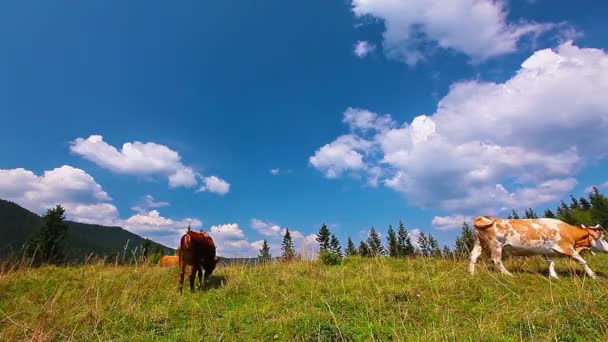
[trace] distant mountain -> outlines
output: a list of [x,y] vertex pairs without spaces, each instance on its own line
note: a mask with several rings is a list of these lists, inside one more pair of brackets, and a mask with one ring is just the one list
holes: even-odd
[[[97,256],[108,256],[117,253],[122,253],[127,242],[129,250],[143,244],[145,238],[118,227],[113,227],[67,221],[68,227],[68,232],[64,243],[66,247],[66,255],[72,260],[83,258],[93,253]],[[42,221],[40,216],[12,202],[0,199],[0,256],[12,253],[20,253],[21,248],[35,231],[40,228]],[[152,241],[152,248],[162,250],[167,254],[173,254],[175,250]]]

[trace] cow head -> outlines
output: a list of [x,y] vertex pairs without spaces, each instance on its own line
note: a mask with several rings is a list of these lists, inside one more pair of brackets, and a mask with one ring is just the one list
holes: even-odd
[[204,268],[207,274],[211,275],[212,273],[215,269],[220,259],[219,257],[215,257],[211,260],[210,260],[204,264]]
[[589,232],[591,241],[591,249],[595,250],[608,253],[608,242],[603,239],[603,229],[598,225],[591,227],[582,226]]

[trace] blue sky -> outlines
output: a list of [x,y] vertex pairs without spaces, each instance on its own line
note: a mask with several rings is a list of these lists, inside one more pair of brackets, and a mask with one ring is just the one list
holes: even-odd
[[584,6],[568,1],[522,1],[458,0],[447,6],[440,1],[404,1],[372,0],[291,2],[271,1],[184,1],[177,5],[159,1],[7,2],[0,5],[0,198],[10,199],[38,213],[57,202],[66,205],[70,219],[106,224],[116,224],[174,247],[187,222],[213,233],[222,254],[232,256],[255,255],[261,239],[268,238],[276,253],[283,228],[295,230],[299,248],[312,248],[314,231],[325,221],[344,242],[349,235],[358,242],[372,225],[382,232],[402,219],[408,228],[430,232],[443,243],[452,244],[462,219],[481,214],[506,215],[505,209],[532,207],[540,211],[573,194],[582,195],[588,186],[607,183],[608,105],[602,95],[608,93],[608,74],[606,2],[589,0]]

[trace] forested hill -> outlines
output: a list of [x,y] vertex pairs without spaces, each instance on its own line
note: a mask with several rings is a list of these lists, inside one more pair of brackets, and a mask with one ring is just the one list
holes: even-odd
[[[71,259],[83,258],[93,253],[97,256],[107,256],[117,253],[122,253],[128,240],[129,249],[133,249],[137,246],[142,246],[145,239],[122,228],[66,221],[68,225],[68,232],[64,243],[66,247],[66,255]],[[19,253],[22,246],[35,231],[41,227],[41,217],[34,213],[14,203],[0,199],[0,256],[12,253]],[[165,254],[173,254],[175,250],[152,241],[151,248],[164,251]]]

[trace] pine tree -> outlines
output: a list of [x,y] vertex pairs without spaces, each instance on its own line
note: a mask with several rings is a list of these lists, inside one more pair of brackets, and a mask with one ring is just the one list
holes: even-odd
[[373,257],[381,256],[385,254],[385,251],[383,246],[379,235],[376,231],[374,227],[373,226],[370,230],[368,239],[367,243],[369,247],[370,255]]
[[371,256],[370,254],[370,250],[368,245],[365,241],[361,241],[358,248],[358,255],[359,255],[363,257],[367,257]]
[[417,239],[418,249],[418,254],[425,257],[430,255],[430,250],[429,241],[427,236],[424,232],[420,232]]
[[516,212],[513,208],[511,213],[508,217],[508,219],[520,219],[520,218],[517,212]]
[[453,255],[453,253],[447,245],[444,245],[442,252],[442,256],[445,258],[451,258]]
[[462,228],[460,236],[456,239],[455,244],[455,255],[458,257],[464,257],[469,255],[473,247],[474,243],[474,237],[473,232],[467,222],[463,222]]
[[558,215],[557,216],[558,219],[564,222],[573,225],[577,225],[576,220],[574,217],[572,209],[562,200],[560,206],[557,210]]
[[262,246],[262,247],[259,251],[258,260],[263,263],[265,263],[271,261],[272,257],[270,252],[270,248],[267,240],[264,240]]
[[320,249],[319,250],[320,252],[327,251],[330,247],[330,243],[331,233],[327,225],[323,224],[320,228],[318,233],[315,239],[319,244]]
[[399,253],[401,257],[411,256],[415,254],[415,249],[412,242],[411,238],[402,221],[400,221],[397,236],[397,241]]
[[35,263],[48,262],[54,263],[61,262],[64,257],[62,243],[67,233],[68,226],[65,222],[65,210],[60,204],[55,207],[48,209],[42,219],[42,226],[30,239],[28,243],[28,254],[33,257]]
[[436,257],[440,257],[441,255],[441,250],[437,240],[429,233],[427,234],[428,250],[428,255],[431,256]]
[[528,219],[538,219],[538,215],[536,214],[532,208],[528,208],[530,209],[525,210],[525,218]]
[[580,206],[582,210],[591,210],[592,206],[590,202],[590,201],[583,197],[580,197],[579,202],[580,202]]
[[398,257],[399,255],[399,247],[397,239],[397,237],[393,228],[390,224],[387,236],[388,253],[390,257]]
[[348,237],[346,253],[346,256],[354,256],[358,254],[358,253],[357,249],[354,244],[350,237]]
[[289,261],[292,260],[296,258],[296,254],[293,242],[289,229],[286,229],[283,239],[282,244],[281,251],[282,249],[282,256],[283,260]]
[[601,193],[597,187],[593,187],[593,191],[589,195],[589,200],[591,204],[591,216],[593,220],[605,229],[608,229],[608,197]]
[[556,216],[550,209],[546,209],[548,210],[545,210],[544,215],[545,218],[556,218]]
[[342,256],[341,246],[339,241],[337,237],[333,234],[331,234],[330,242],[330,246],[329,251],[336,254],[340,257]]
[[570,209],[575,210],[580,208],[580,205],[578,201],[574,196],[570,195],[571,200]]

